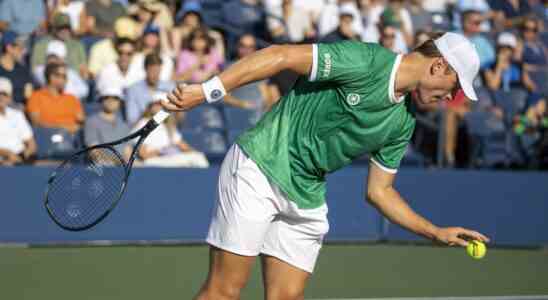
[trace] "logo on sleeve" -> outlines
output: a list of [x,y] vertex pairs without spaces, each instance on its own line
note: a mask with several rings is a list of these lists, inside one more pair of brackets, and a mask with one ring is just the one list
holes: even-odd
[[355,93],[349,93],[346,98],[346,101],[349,105],[354,106],[360,103],[361,99],[360,95]]
[[327,78],[330,76],[332,65],[332,58],[330,53],[324,53],[323,56],[323,61],[324,67],[321,74],[323,78]]

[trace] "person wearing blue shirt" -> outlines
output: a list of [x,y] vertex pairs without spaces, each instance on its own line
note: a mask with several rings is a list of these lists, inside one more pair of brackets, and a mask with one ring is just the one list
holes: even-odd
[[480,26],[484,19],[479,11],[472,10],[468,10],[462,13],[462,22],[463,26],[462,30],[462,34],[468,38],[474,45],[479,56],[480,60],[480,70],[484,70],[488,67],[494,62],[496,58],[495,54],[495,50],[491,42],[485,37],[481,33],[481,28]]
[[162,58],[157,54],[150,54],[146,56],[144,61],[146,76],[144,80],[139,81],[128,88],[126,92],[126,116],[129,124],[134,124],[139,120],[149,103],[153,102],[159,93],[167,94],[175,88],[175,83],[171,81],[160,81],[160,73],[162,65]]
[[23,1],[19,0],[2,0],[0,3],[0,21],[8,24],[9,29],[21,35],[29,35],[35,32],[39,27],[42,22],[46,20],[44,1],[42,0],[27,0]]

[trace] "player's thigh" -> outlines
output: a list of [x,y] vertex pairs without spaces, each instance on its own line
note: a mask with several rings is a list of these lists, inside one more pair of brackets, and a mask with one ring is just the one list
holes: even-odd
[[210,250],[209,273],[205,284],[203,290],[216,294],[225,294],[230,295],[239,294],[240,290],[245,286],[249,278],[252,267],[256,258],[253,256],[243,256],[211,246]]
[[265,300],[299,300],[304,299],[304,291],[311,273],[309,273],[286,262],[278,258],[268,255],[263,254],[261,257],[265,295]]

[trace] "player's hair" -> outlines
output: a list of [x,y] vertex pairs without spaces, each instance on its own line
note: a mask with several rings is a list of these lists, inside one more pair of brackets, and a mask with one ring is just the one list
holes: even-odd
[[[426,57],[431,58],[436,58],[443,57],[443,56],[435,44],[434,41],[439,38],[445,34],[445,32],[434,32],[429,34],[430,38],[430,39],[421,44],[415,48],[413,52],[417,52]],[[446,72],[447,73],[451,72],[452,68],[448,65]]]

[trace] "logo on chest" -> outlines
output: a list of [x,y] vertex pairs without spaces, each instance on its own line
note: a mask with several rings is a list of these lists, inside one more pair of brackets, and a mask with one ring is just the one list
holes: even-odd
[[361,99],[360,95],[355,93],[349,93],[346,98],[346,101],[349,105],[354,106],[360,103]]

